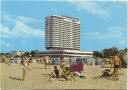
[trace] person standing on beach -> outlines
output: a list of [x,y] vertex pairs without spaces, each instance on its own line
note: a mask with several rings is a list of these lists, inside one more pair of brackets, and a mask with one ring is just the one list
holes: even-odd
[[33,71],[27,67],[28,65],[28,58],[26,56],[23,60],[23,57],[21,62],[23,63],[20,63],[24,66],[22,67],[23,71],[23,75],[21,81],[25,81],[24,80],[26,76],[26,73],[27,69],[31,71]]
[[45,69],[47,69],[47,60],[45,56],[43,59]]
[[114,56],[113,60],[112,58],[112,62],[111,67],[113,64],[114,68],[113,74],[114,78],[118,80],[119,79],[118,72],[119,67],[121,70],[121,61],[119,57],[118,56],[117,54],[116,56]]

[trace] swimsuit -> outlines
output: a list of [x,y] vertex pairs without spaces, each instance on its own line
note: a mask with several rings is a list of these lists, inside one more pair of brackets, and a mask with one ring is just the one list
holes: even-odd
[[114,65],[114,68],[119,68],[119,65]]

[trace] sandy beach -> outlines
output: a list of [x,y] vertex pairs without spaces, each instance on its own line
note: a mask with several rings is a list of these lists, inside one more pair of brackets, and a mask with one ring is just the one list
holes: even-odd
[[123,69],[119,70],[119,79],[120,80],[116,81],[112,79],[107,79],[101,78],[103,79],[96,78],[98,79],[94,78],[100,75],[101,75],[101,71],[106,68],[101,68],[101,66],[95,66],[97,65],[89,66],[84,65],[84,74],[86,77],[86,79],[82,79],[82,78],[75,77],[76,81],[66,81],[62,79],[59,80],[53,77],[51,82],[47,82],[48,78],[48,74],[50,74],[53,69],[53,66],[49,66],[51,67],[47,69],[44,69],[44,65],[43,64],[33,63],[28,67],[32,69],[32,71],[27,71],[27,73],[26,77],[24,81],[20,81],[20,80],[22,76],[22,66],[18,64],[11,64],[10,66],[6,64],[0,64],[0,80],[1,78],[0,87],[3,89],[38,89],[126,89],[127,87],[127,69],[121,68]]

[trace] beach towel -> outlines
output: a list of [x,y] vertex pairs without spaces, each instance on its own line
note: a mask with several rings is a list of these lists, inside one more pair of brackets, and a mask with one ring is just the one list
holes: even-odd
[[73,72],[77,71],[75,72],[79,72],[83,71],[83,65],[76,64],[72,64],[70,67],[71,71]]

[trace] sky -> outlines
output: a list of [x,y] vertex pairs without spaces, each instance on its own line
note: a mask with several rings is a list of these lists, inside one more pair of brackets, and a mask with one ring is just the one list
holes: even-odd
[[123,49],[127,47],[127,38],[128,40],[127,33],[128,35],[127,28],[128,27],[127,20],[127,3],[124,1],[93,1],[81,0],[68,0],[46,1],[42,0],[44,1],[25,0],[27,1],[21,0],[17,1],[9,0],[1,0],[0,7],[1,16],[0,31],[0,52],[18,51],[22,51],[41,50],[39,51],[45,50],[45,17],[52,15],[63,15],[68,16],[75,17],[80,19],[80,49],[83,51],[92,51],[97,50],[99,51],[104,49],[105,48],[110,48],[114,46],[115,46],[120,49]]

